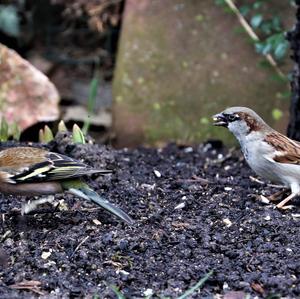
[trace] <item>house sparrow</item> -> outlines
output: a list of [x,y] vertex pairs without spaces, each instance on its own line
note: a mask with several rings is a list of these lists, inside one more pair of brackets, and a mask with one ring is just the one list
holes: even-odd
[[[300,143],[292,140],[273,129],[265,123],[263,119],[252,110],[244,107],[231,107],[218,114],[213,117],[214,125],[227,127],[235,136],[239,142],[246,160],[251,168],[260,176],[274,182],[282,184],[286,187],[291,190],[291,194],[279,203],[276,207],[281,208],[292,199],[300,193]],[[271,201],[277,198],[279,194],[270,197]]]
[[[97,173],[103,175],[112,172],[109,170],[102,170],[94,169],[83,163],[66,156],[48,151],[43,149],[30,147],[15,147],[0,151],[0,192],[5,194],[22,195],[27,196],[56,194],[66,191],[84,199],[92,201],[129,224],[133,224],[133,220],[123,211],[106,200],[102,198],[79,178],[85,175]],[[44,200],[37,200],[27,204],[23,208],[23,212],[27,213],[35,209],[37,205],[46,201]]]

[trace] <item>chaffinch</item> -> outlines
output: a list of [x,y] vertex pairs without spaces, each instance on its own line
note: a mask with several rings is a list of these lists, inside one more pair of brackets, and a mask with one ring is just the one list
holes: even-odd
[[[14,147],[0,151],[0,193],[27,196],[56,194],[66,191],[84,199],[92,201],[129,224],[133,224],[133,220],[123,211],[106,200],[102,198],[85,183],[79,178],[85,175],[97,173],[103,175],[112,172],[109,170],[100,170],[92,168],[85,164],[69,157],[42,149],[30,147]],[[37,200],[24,206],[23,211],[25,214],[37,207],[42,201]]]

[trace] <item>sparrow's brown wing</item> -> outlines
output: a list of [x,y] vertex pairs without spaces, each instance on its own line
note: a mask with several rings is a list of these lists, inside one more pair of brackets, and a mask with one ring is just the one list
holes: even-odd
[[274,157],[271,158],[276,162],[280,163],[293,164],[300,164],[300,143],[296,141],[292,140],[285,136],[277,132],[275,133],[271,133],[266,136],[265,141],[273,147],[274,147],[276,151]]
[[60,180],[83,176],[87,174],[98,173],[103,174],[112,172],[109,170],[100,170],[94,169],[81,162],[66,156],[56,153],[46,151],[42,149],[27,147],[19,147],[5,150],[0,152],[0,178],[6,178],[9,183],[23,183]]

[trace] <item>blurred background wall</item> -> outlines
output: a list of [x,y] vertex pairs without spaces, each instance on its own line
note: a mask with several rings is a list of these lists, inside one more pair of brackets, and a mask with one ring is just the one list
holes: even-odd
[[[229,106],[247,106],[253,108],[277,129],[284,132],[287,124],[289,101],[288,93],[289,83],[279,79],[274,69],[267,66],[262,56],[255,52],[253,43],[244,31],[235,15],[212,1],[194,1],[172,0],[161,1],[127,0],[123,20],[123,26],[119,49],[113,89],[114,99],[114,128],[116,132],[118,145],[135,145],[142,142],[154,144],[167,140],[175,140],[186,143],[193,143],[213,138],[220,138],[229,143],[233,141],[227,132],[212,127],[210,116]],[[295,13],[287,1],[278,1],[274,0],[270,6],[274,12],[281,15],[287,28],[292,25]],[[282,64],[283,73],[287,73],[291,66]],[[276,111],[282,111],[282,117],[276,117]]]
[[[39,129],[46,123],[55,131],[59,119],[63,118],[69,128],[76,122],[81,126],[90,121],[89,133],[99,142],[111,143],[117,146],[158,145],[172,141],[189,144],[220,138],[228,144],[233,144],[233,138],[226,130],[215,129],[211,124],[211,116],[229,106],[244,105],[254,109],[279,131],[286,132],[290,99],[288,75],[292,67],[288,52],[288,44],[282,32],[291,28],[295,22],[295,11],[290,1],[264,0],[240,0],[234,2],[240,12],[239,17],[228,6],[228,0],[90,0],[66,0],[16,1],[0,1],[0,119],[3,115],[11,123],[15,120],[23,131],[20,139],[37,141]],[[249,24],[262,41],[255,44],[241,25],[241,18]],[[262,54],[272,54],[277,63],[275,68],[269,65]],[[42,93],[39,85],[41,81],[46,82]],[[50,78],[49,83],[42,74]],[[9,51],[7,47],[17,52]]]

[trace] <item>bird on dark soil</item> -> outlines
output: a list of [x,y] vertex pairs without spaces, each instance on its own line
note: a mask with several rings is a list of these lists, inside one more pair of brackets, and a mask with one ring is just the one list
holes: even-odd
[[[26,196],[38,196],[55,194],[59,193],[68,192],[86,200],[91,201],[113,214],[127,223],[132,225],[133,221],[125,212],[102,197],[89,187],[80,177],[92,174],[97,174],[102,175],[111,173],[111,170],[105,170],[95,169],[81,162],[67,156],[52,152],[43,149],[31,147],[14,147],[0,151],[0,192],[6,194]],[[43,203],[43,200],[35,200],[24,205],[22,209],[22,213],[28,213],[36,208],[39,204]]]

